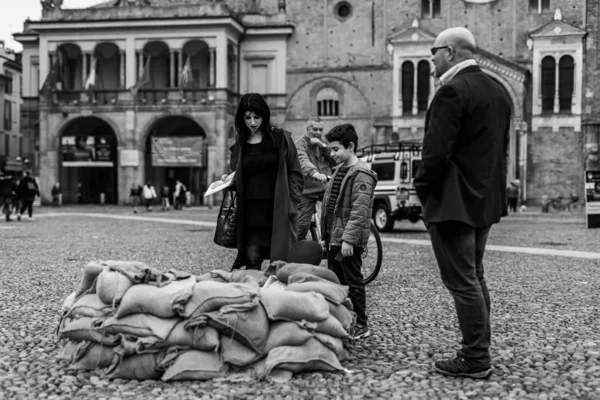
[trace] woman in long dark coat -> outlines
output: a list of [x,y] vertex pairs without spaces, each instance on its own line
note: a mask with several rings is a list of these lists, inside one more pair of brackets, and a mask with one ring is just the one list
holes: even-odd
[[303,179],[295,145],[290,133],[270,124],[270,109],[260,94],[251,93],[241,97],[235,119],[237,134],[236,142],[231,148],[230,166],[236,173],[234,180],[237,193],[237,212],[236,229],[238,254],[232,268],[237,269],[245,265],[247,269],[261,269],[263,259],[268,258],[272,261],[286,261],[289,249],[297,240],[296,224],[297,220],[297,203],[303,189]]

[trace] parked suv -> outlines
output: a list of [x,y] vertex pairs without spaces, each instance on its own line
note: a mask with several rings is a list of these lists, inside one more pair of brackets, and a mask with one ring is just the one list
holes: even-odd
[[422,217],[421,203],[417,197],[413,182],[421,161],[421,153],[422,147],[421,143],[411,142],[400,142],[396,143],[372,145],[358,150],[357,155],[378,175],[373,207],[373,218],[378,231],[391,231],[396,220],[407,219],[414,223],[418,222]]

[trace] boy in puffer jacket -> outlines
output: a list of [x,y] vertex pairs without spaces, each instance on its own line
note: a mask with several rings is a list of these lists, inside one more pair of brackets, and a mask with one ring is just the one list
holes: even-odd
[[361,255],[369,240],[374,190],[378,178],[355,153],[358,145],[358,136],[353,124],[342,124],[334,127],[326,135],[332,156],[340,165],[336,168],[323,200],[322,228],[322,237],[326,243],[328,251],[328,267],[337,275],[341,284],[349,286],[349,296],[357,316],[357,322],[354,334],[354,340],[370,336],[367,322],[365,286],[361,270],[362,264]]

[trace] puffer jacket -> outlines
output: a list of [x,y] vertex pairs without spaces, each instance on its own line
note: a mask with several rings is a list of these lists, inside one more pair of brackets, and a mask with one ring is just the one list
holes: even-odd
[[310,138],[304,135],[295,142],[304,180],[304,184],[303,195],[310,195],[321,194],[325,192],[325,184],[314,179],[313,175],[318,172],[327,176],[331,175],[332,167],[337,164],[334,159],[330,156],[328,148],[320,148],[310,143]]
[[[327,240],[331,246],[341,246],[344,241],[357,247],[366,247],[369,237],[375,185],[377,181],[376,173],[370,170],[361,159],[349,169],[341,184],[340,192],[334,208],[331,235]],[[327,204],[329,203],[330,191],[328,188],[323,199],[323,210],[321,218],[321,237],[326,238]],[[337,166],[334,171],[332,181],[339,172],[341,166]]]

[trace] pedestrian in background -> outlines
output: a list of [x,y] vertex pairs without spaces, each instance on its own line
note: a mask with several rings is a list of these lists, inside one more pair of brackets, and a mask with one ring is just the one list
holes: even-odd
[[35,197],[40,195],[38,186],[36,180],[30,175],[32,174],[31,170],[26,170],[25,175],[19,182],[17,189],[17,194],[21,203],[20,210],[17,216],[17,220],[21,221],[21,216],[27,209],[29,220],[33,220],[33,204]]
[[336,161],[331,156],[329,148],[323,136],[323,122],[319,117],[311,118],[307,121],[306,133],[295,142],[302,171],[304,180],[304,188],[298,204],[298,240],[305,240],[309,229],[312,217],[317,209],[320,217],[321,211],[320,203],[325,192],[327,179],[332,175],[332,167],[336,165]]
[[2,208],[2,212],[5,216],[5,219],[7,222],[12,221],[10,217],[13,200],[17,189],[14,184],[13,177],[5,174],[4,165],[0,165],[0,205]]
[[353,336],[355,340],[370,336],[366,312],[366,295],[364,278],[361,271],[363,251],[369,240],[374,191],[377,179],[376,175],[355,153],[358,146],[358,136],[353,124],[342,124],[334,127],[326,135],[332,156],[341,165],[334,170],[331,182],[323,198],[323,214],[321,218],[321,235],[326,245],[328,267],[336,274],[341,284],[349,286],[349,297],[357,316],[356,328]]
[[146,209],[146,211],[152,211],[152,207],[153,199],[157,198],[156,192],[153,185],[152,185],[150,181],[148,181],[144,186],[142,191],[142,195]]
[[235,172],[234,185],[237,193],[236,238],[238,254],[231,269],[237,269],[245,265],[247,269],[261,269],[263,259],[286,261],[288,252],[297,239],[297,206],[303,187],[303,178],[296,148],[290,133],[271,124],[270,119],[271,112],[263,97],[256,93],[249,93],[242,96],[235,116],[236,142],[231,148],[230,167]]
[[519,193],[519,188],[516,182],[512,181],[509,185],[506,190],[507,196],[508,208],[509,212],[517,213],[517,208]]
[[12,179],[13,183],[14,193],[12,200],[12,211],[14,214],[18,214],[20,209],[21,205],[19,198],[17,194],[17,190],[20,180],[15,174]]
[[62,189],[59,182],[56,182],[53,186],[51,192],[53,204],[53,207],[60,207],[62,204]]
[[440,271],[442,281],[453,297],[462,336],[462,348],[454,359],[435,361],[433,370],[444,375],[487,379],[492,373],[489,347],[491,340],[490,317],[490,299],[485,279],[482,261],[491,227],[506,215],[506,180],[508,145],[510,129],[511,103],[505,89],[481,70],[474,58],[476,48],[474,36],[467,28],[458,27],[445,30],[438,35],[431,50],[436,74],[441,85],[433,98],[426,116],[421,165],[414,179],[417,194],[423,206],[423,217],[430,235],[433,249]]
[[169,211],[170,207],[169,199],[170,195],[170,189],[168,185],[164,184],[161,189],[161,200],[162,210],[165,211]]
[[79,182],[77,186],[76,195],[78,205],[79,204],[83,204],[85,201],[85,199],[83,191],[83,187],[81,182]]
[[179,180],[176,180],[176,183],[174,193],[174,209],[177,210],[182,210],[183,206],[185,203],[185,194],[187,189],[185,185]]
[[138,213],[138,211],[137,207],[140,205],[141,201],[142,192],[142,188],[141,186],[134,183],[132,183],[130,190],[130,199],[132,206],[133,209],[133,213]]

